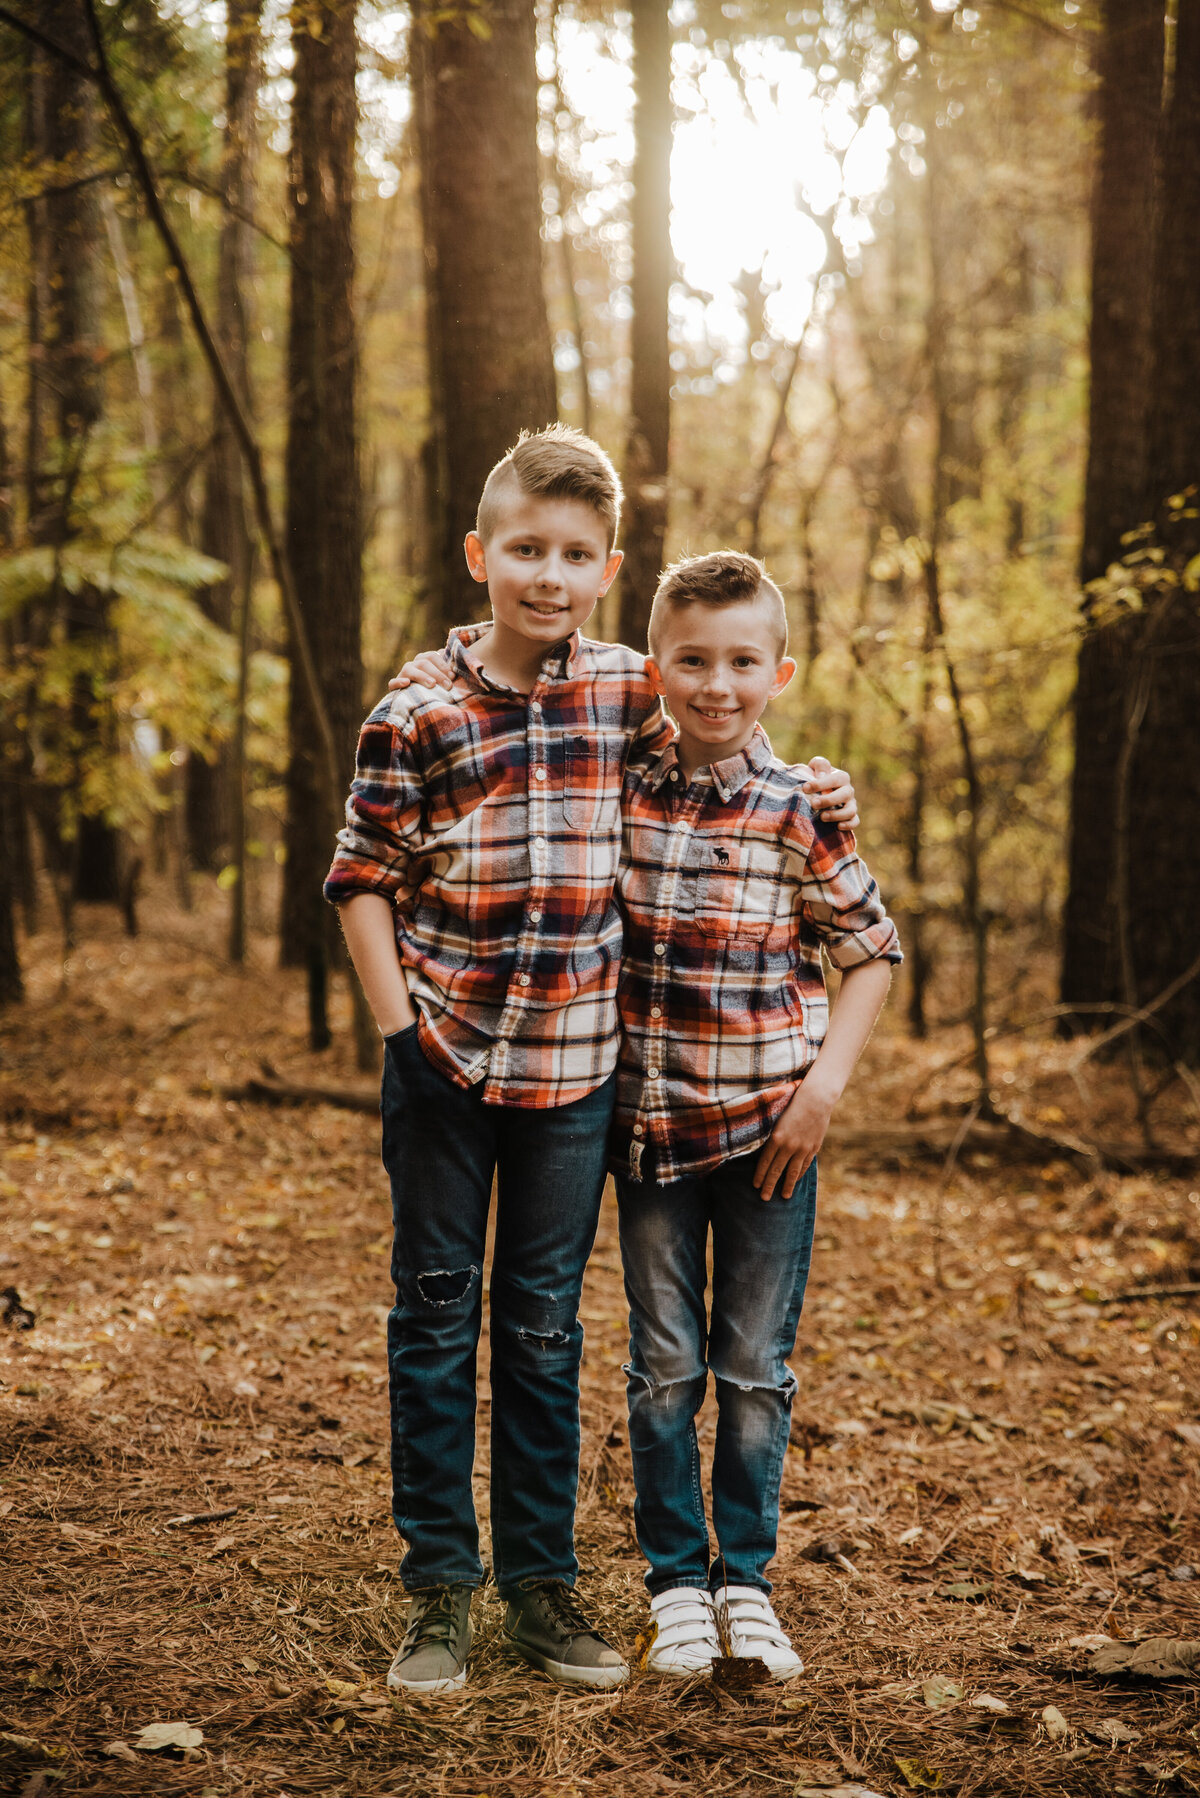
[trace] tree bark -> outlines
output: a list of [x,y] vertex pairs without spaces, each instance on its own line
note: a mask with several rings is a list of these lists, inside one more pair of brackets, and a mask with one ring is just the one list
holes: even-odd
[[[1086,585],[1122,555],[1121,536],[1136,525],[1146,500],[1146,421],[1152,370],[1152,294],[1157,157],[1162,96],[1165,29],[1163,0],[1106,0],[1098,49],[1099,137],[1092,207],[1091,391],[1080,578]],[[1064,912],[1061,998],[1065,1004],[1113,1001],[1121,991],[1114,882],[1116,859],[1114,787],[1123,738],[1129,658],[1139,627],[1131,619],[1088,629],[1081,644],[1074,704],[1075,750],[1071,795],[1068,888]],[[1085,594],[1082,610],[1086,627],[1092,604]]]
[[[78,529],[76,498],[90,438],[102,412],[98,263],[100,223],[95,186],[79,178],[89,172],[95,133],[90,83],[70,62],[55,56],[34,56],[28,114],[31,147],[55,177],[43,199],[35,203],[40,234],[33,247],[32,310],[38,352],[31,360],[34,387],[30,412],[30,537],[33,542],[61,549]],[[112,649],[107,600],[92,587],[60,588],[51,601],[69,638],[88,648],[89,668],[76,679],[67,726],[78,766],[73,792],[59,791],[57,837],[60,881],[69,879],[74,899],[120,903],[121,889],[117,832],[102,816],[72,816],[86,760],[117,753],[116,725],[103,689]],[[87,38],[85,19],[73,0],[45,0],[38,17],[47,35],[86,62]]]
[[[1200,290],[1194,260],[1200,235],[1200,8],[1193,1],[1177,8],[1174,65],[1164,123],[1152,324],[1154,363],[1147,423],[1145,516],[1153,519],[1170,578],[1146,597],[1145,611],[1138,620],[1138,652],[1129,671],[1131,700],[1126,712],[1129,740],[1129,841],[1120,845],[1119,870],[1125,877],[1128,941],[1121,946],[1129,968],[1121,998],[1143,1006],[1177,979],[1193,958],[1195,922],[1200,908],[1200,618],[1196,572],[1188,573],[1200,551]],[[1200,1063],[1200,980],[1191,979],[1157,1015],[1158,1041],[1170,1060]],[[1139,682],[1145,686],[1145,713],[1134,736]]]
[[[288,354],[290,400],[286,457],[288,543],[302,613],[332,731],[340,790],[349,787],[362,705],[361,634],[361,503],[355,427],[357,363],[354,287],[353,198],[357,112],[355,94],[355,10],[352,0],[296,0],[291,13],[295,61],[289,184],[291,220],[291,305]],[[322,792],[312,705],[294,658],[289,698],[289,754],[280,955],[286,964],[307,966],[310,977],[310,1031],[314,1048],[328,1040],[324,1014],[324,979],[333,920],[320,898],[335,826]]]
[[[249,321],[247,311],[253,288],[253,230],[248,221],[254,211],[257,97],[260,79],[260,25],[262,0],[228,0],[225,53],[225,130],[222,158],[222,214],[218,261],[216,334],[225,363],[247,416],[253,415],[248,376]],[[202,608],[223,630],[233,629],[235,596],[246,589],[251,547],[243,498],[241,457],[218,394],[213,397],[213,445],[206,471],[200,535],[201,551],[227,564],[227,578],[197,596]],[[224,744],[208,759],[194,753],[189,758],[186,774],[187,841],[193,865],[211,872],[220,867],[228,854],[233,810],[230,787],[235,777],[232,747]]]
[[425,255],[431,411],[429,452],[430,560],[426,626],[439,640],[447,627],[478,615],[480,595],[468,575],[462,550],[486,476],[523,429],[538,430],[556,417],[556,384],[542,279],[541,206],[538,171],[535,9],[532,0],[495,0],[477,13],[446,10],[431,0],[415,0],[412,10],[411,61],[421,174],[421,205]]
[[624,469],[626,504],[623,533],[625,557],[619,584],[619,627],[621,639],[638,649],[644,648],[653,596],[662,567],[667,522],[670,412],[669,297],[672,262],[670,242],[671,68],[671,32],[666,0],[632,0],[635,113],[634,195],[631,216],[633,257],[630,415]]
[[[1200,548],[1196,501],[1200,483],[1200,417],[1194,398],[1200,381],[1200,302],[1192,265],[1200,218],[1200,16],[1191,5],[1178,8],[1165,111],[1160,114],[1164,49],[1162,4],[1110,0],[1105,36],[1101,168],[1096,215],[1094,338],[1099,333],[1092,414],[1099,441],[1089,459],[1083,573],[1094,577],[1125,550],[1122,534],[1148,524],[1168,577],[1144,592],[1142,610],[1091,630],[1081,652],[1077,696],[1070,881],[1064,931],[1063,1001],[1069,1005],[1112,1001],[1143,1006],[1177,982],[1186,965],[1200,889],[1200,722],[1194,697],[1200,685],[1200,629],[1186,571]],[[1190,979],[1157,1012],[1143,1047],[1177,1062],[1200,1061],[1200,982]]]

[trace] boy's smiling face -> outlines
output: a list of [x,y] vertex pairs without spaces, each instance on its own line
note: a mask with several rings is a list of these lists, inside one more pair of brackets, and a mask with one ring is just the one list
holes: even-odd
[[537,662],[544,651],[568,637],[587,620],[616,575],[622,559],[620,551],[610,550],[606,522],[594,508],[580,500],[527,495],[514,482],[487,543],[472,531],[464,543],[471,577],[487,584],[494,623],[490,637],[491,653],[505,661]]
[[746,746],[767,703],[787,685],[796,670],[793,659],[780,655],[777,622],[770,607],[760,598],[720,606],[694,603],[668,614],[659,635],[656,656],[647,659],[647,668],[679,726],[678,756],[689,778],[697,768],[733,755]]

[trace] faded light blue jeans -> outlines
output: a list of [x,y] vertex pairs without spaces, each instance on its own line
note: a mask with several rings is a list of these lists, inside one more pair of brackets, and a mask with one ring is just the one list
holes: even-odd
[[578,1570],[573,1541],[580,1441],[578,1379],[583,1333],[578,1308],[584,1269],[593,1244],[605,1174],[606,1142],[615,1089],[615,1075],[583,1100],[543,1111],[483,1104],[477,1088],[461,1089],[428,1062],[418,1044],[416,1026],[388,1038],[382,1087],[383,1159],[391,1182],[394,1228],[392,1271],[396,1299],[387,1321],[394,1522],[409,1546],[400,1569],[405,1588],[481,1583],[483,1575],[472,1489],[476,1404],[476,1359],[482,1319],[484,1257],[493,1178],[497,1179],[497,1214],[489,1297],[491,1364],[491,1524],[494,1576],[502,1592],[532,1580],[558,1579],[573,1585]]
[[[617,1177],[621,1242],[631,1326],[630,1360],[626,1370],[631,1453],[636,1486],[635,1523],[639,1545],[649,1565],[645,1580],[651,1595],[679,1586],[742,1585],[771,1592],[765,1570],[776,1550],[780,1485],[796,1382],[786,1360],[794,1345],[810,1261],[816,1207],[817,1171],[815,1161],[789,1198],[764,1202],[752,1183],[758,1152],[729,1160],[712,1172],[663,1185]],[[711,1557],[695,1423],[712,1371],[719,1409],[712,1469],[712,1514],[717,1553]],[[706,1315],[707,1246],[712,1231],[712,1317]]]

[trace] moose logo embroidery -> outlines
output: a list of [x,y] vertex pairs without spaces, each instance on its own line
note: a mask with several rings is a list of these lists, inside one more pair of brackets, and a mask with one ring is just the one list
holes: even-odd
[[714,856],[718,866],[723,869],[729,867],[730,863],[730,856],[728,850],[718,847],[713,850]]

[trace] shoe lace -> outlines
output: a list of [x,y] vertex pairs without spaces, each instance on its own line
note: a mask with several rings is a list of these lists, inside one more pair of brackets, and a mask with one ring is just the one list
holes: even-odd
[[417,1613],[407,1630],[406,1643],[410,1650],[431,1643],[449,1643],[453,1638],[457,1623],[457,1608],[455,1594],[452,1588],[444,1587],[428,1600]]
[[575,1598],[572,1588],[560,1581],[537,1583],[531,1589],[541,1601],[548,1615],[549,1620],[569,1634],[595,1634],[594,1627]]

